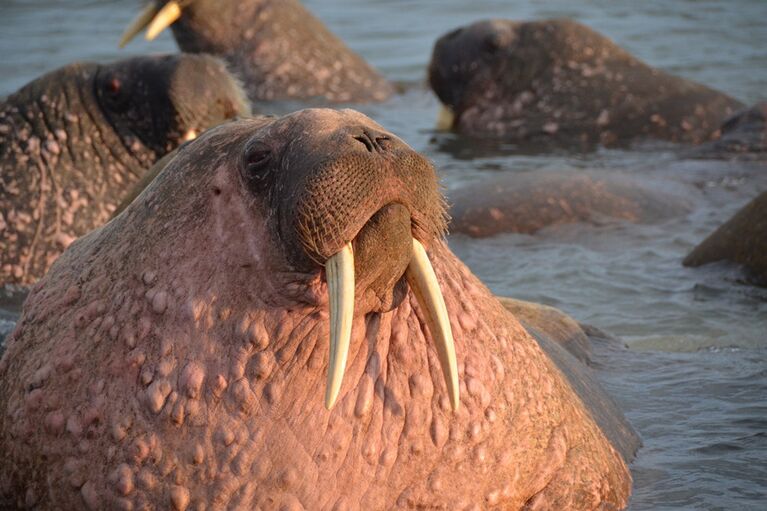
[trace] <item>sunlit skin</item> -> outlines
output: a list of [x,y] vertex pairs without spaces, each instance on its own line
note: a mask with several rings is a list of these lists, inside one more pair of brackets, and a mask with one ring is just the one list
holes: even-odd
[[[280,118],[258,118],[221,125],[183,146],[143,193],[111,222],[74,242],[30,295],[0,365],[0,447],[7,462],[0,465],[0,506],[22,503],[40,509],[77,508],[114,509],[219,507],[305,509],[465,508],[476,502],[504,508],[618,509],[626,506],[632,485],[627,465],[636,447],[636,437],[583,364],[558,346],[559,333],[542,328],[533,337],[447,247],[445,209],[433,165],[393,134],[355,111],[305,110]],[[335,379],[333,348],[347,354],[341,378]],[[334,316],[351,327],[349,334],[330,334]],[[328,383],[339,382],[334,402],[327,403]]]

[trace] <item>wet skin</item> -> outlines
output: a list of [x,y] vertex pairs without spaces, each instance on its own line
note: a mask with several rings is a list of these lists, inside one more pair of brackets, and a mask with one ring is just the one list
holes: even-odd
[[753,283],[767,287],[767,192],[764,192],[747,204],[732,217],[693,249],[683,261],[684,266],[696,267],[718,261],[730,261],[744,266],[748,271]]
[[691,210],[697,193],[679,184],[674,186],[666,182],[654,182],[648,179],[638,180],[622,175],[578,171],[574,172],[512,173],[465,186],[450,195],[451,211],[450,233],[460,233],[479,238],[505,233],[533,234],[548,227],[581,222],[598,225],[610,222],[652,223],[684,214]]
[[691,152],[691,156],[702,158],[717,158],[756,161],[767,161],[767,103],[763,102],[738,112],[724,122],[719,131],[716,139],[697,148]]
[[174,19],[171,28],[180,49],[185,52],[214,54],[223,58],[242,81],[252,102],[294,99],[326,103],[383,101],[395,90],[380,74],[349,48],[296,0],[183,0],[176,3],[163,0],[153,0],[140,16],[144,21],[125,33],[133,33],[147,24],[150,18],[164,11],[175,10],[177,18],[169,18],[162,26]]
[[157,159],[201,131],[238,115],[246,115],[249,111],[240,88],[220,61],[210,56],[185,56],[142,57],[105,65],[86,63],[72,64],[42,76],[0,102],[0,284],[31,284],[42,276],[58,256],[73,240],[105,222],[132,186]]
[[[41,509],[65,507],[136,509],[144,507],[185,509],[234,507],[302,509],[467,508],[474,504],[500,508],[619,509],[627,504],[632,481],[625,460],[606,432],[624,421],[620,414],[600,420],[530,334],[450,251],[443,239],[445,217],[435,172],[428,161],[367,117],[352,111],[306,110],[278,119],[257,119],[220,125],[184,147],[135,202],[111,222],[75,242],[31,293],[0,365],[0,447],[8,462],[0,467],[0,493],[7,501]],[[353,254],[354,293],[347,363],[337,399],[329,408],[322,397],[330,371],[329,306],[349,293],[328,290],[332,264],[349,246]],[[446,307],[458,362],[460,402],[454,407],[434,322],[434,308],[414,274],[419,247],[423,247]]]
[[441,101],[455,113],[451,128],[461,133],[497,138],[522,144],[539,144],[543,141],[577,149],[591,148],[595,145],[620,146],[642,139],[657,139],[683,143],[700,143],[711,138],[724,120],[743,105],[738,101],[712,89],[653,68],[640,61],[603,36],[580,24],[569,20],[548,20],[532,22],[516,22],[508,20],[489,20],[462,27],[443,36],[436,42],[429,68],[430,84]]

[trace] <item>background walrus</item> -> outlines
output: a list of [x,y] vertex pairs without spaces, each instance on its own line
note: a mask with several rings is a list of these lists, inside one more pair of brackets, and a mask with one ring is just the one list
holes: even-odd
[[682,263],[686,266],[698,267],[706,264],[724,260],[743,265],[747,270],[753,282],[763,286],[767,286],[767,190],[748,203],[731,218],[707,237],[689,253]]
[[180,49],[185,52],[214,54],[224,59],[243,82],[252,102],[292,99],[316,99],[332,102],[354,102],[381,101],[391,95],[394,89],[382,76],[333,34],[297,0],[151,0],[122,37],[122,46],[148,25],[147,38],[152,39],[169,24]]
[[135,58],[111,64],[75,63],[44,75],[8,97],[0,105],[0,283],[28,284],[41,277],[63,249],[76,238],[106,221],[130,188],[158,158],[208,127],[249,111],[240,88],[220,60],[207,56],[179,55]]
[[545,140],[565,145],[586,146],[598,143],[608,146],[621,145],[640,139],[658,139],[676,142],[699,143],[710,138],[727,116],[743,106],[740,102],[720,92],[651,67],[634,57],[607,38],[579,23],[569,20],[551,20],[524,22],[505,20],[487,20],[456,29],[441,37],[435,44],[429,69],[429,81],[437,96],[455,115],[449,126],[464,134],[496,137],[521,143]]

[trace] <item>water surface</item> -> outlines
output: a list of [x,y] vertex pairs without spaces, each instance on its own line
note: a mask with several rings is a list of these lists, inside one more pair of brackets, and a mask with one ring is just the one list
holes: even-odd
[[[434,40],[445,31],[475,20],[492,17],[523,19],[570,16],[602,32],[650,64],[717,88],[747,103],[767,99],[767,2],[760,0],[551,0],[471,0],[313,0],[304,2],[353,48],[361,53],[391,79],[403,85],[404,93],[382,105],[363,106],[363,110],[436,162],[448,192],[468,183],[509,172],[588,171],[640,174],[686,188],[694,206],[692,213],[654,225],[608,223],[598,226],[566,226],[549,229],[534,236],[507,235],[481,241],[452,236],[450,245],[495,292],[547,303],[623,338],[631,350],[603,360],[602,378],[643,437],[645,444],[632,468],[636,480],[631,509],[764,509],[767,495],[767,290],[747,286],[739,269],[721,263],[700,269],[684,269],[679,261],[698,242],[767,185],[765,166],[684,160],[673,147],[659,146],[627,151],[602,150],[586,155],[520,155],[511,146],[486,148],[433,130],[439,104],[425,86],[425,69]],[[137,54],[177,51],[168,32],[151,44],[138,40],[121,52],[116,46],[122,30],[135,14],[138,0],[1,0],[0,11],[0,95],[6,95],[42,73],[74,60],[106,61]],[[14,309],[0,305],[0,325],[16,317]]]

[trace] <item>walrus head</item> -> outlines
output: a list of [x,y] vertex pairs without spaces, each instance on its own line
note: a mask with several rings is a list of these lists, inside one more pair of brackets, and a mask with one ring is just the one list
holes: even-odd
[[336,103],[382,101],[394,93],[394,87],[390,84],[360,56],[350,49],[297,0],[148,0],[143,10],[124,32],[119,44],[122,48],[142,30],[146,29],[146,39],[150,41],[169,26],[180,49],[189,53],[205,53],[221,56],[242,80],[250,99],[254,102],[296,99]]
[[42,509],[86,507],[90,509],[196,508],[307,509],[469,508],[473,503],[510,507],[616,508],[625,505],[631,484],[627,467],[562,376],[522,327],[450,251],[442,238],[446,218],[435,172],[425,159],[367,117],[353,111],[307,110],[283,117],[243,120],[216,127],[183,147],[136,200],[108,224],[73,243],[31,293],[0,363],[0,449],[9,463],[0,464],[0,500]]
[[514,60],[522,57],[515,55],[514,50],[518,42],[517,28],[519,24],[505,20],[486,20],[452,30],[438,39],[434,46],[428,72],[430,85],[444,105],[454,112],[460,112],[484,96],[493,96],[504,90],[514,78],[509,71],[516,70]]
[[[276,119],[266,118],[243,121],[213,132],[199,143],[215,146],[226,141],[228,158],[206,162],[205,168],[218,168],[208,196],[216,204],[238,201],[242,208],[250,209],[260,225],[254,232],[263,232],[272,243],[259,242],[256,261],[241,264],[288,276],[288,280],[304,282],[306,293],[293,296],[296,300],[317,305],[316,297],[326,278],[331,322],[331,355],[325,406],[332,407],[340,389],[351,335],[352,322],[355,315],[389,311],[401,303],[409,285],[417,291],[439,349],[452,406],[458,407],[458,387],[455,357],[448,319],[425,249],[442,238],[446,228],[445,206],[432,165],[398,138],[356,111],[309,110]],[[200,161],[187,159],[196,152],[192,143],[170,163],[166,172]],[[278,286],[264,296],[266,302],[282,301],[287,290]]]
[[94,90],[98,103],[109,122],[122,138],[131,137],[139,139],[159,156],[164,154],[210,127],[237,116],[247,115],[250,111],[245,95],[236,79],[231,76],[222,60],[206,55],[183,54],[154,57],[139,57],[100,66],[94,72]]
[[[124,47],[137,35],[146,28],[146,39],[150,41],[155,39],[161,32],[178,21],[186,14],[187,19],[190,14],[206,20],[205,23],[210,23],[217,19],[237,19],[239,10],[243,7],[244,2],[226,2],[202,0],[149,0],[133,21],[125,30],[119,42],[120,49]],[[231,30],[227,31],[223,24],[217,32],[218,36],[225,38]],[[227,11],[228,16],[221,16],[222,9]],[[208,41],[213,45],[222,41]],[[186,51],[192,51],[187,47]]]
[[206,129],[238,116],[248,115],[250,110],[241,87],[219,59],[209,56],[184,54],[133,58],[106,64],[74,63],[51,72],[29,83],[0,103],[0,168],[3,184],[0,189],[0,222],[5,228],[0,230],[0,283],[29,284],[40,278],[70,242],[106,222],[132,185],[161,157]]
[[643,138],[698,143],[708,139],[723,117],[741,106],[739,102],[719,92],[653,68],[625,51],[607,37],[573,20],[554,19],[525,22],[494,19],[474,23],[447,33],[435,43],[429,69],[430,85],[448,110],[440,122],[440,127],[452,129],[466,135],[480,135],[516,142],[519,146],[535,150],[561,146],[568,149],[589,150],[600,144],[607,146],[626,145]]

